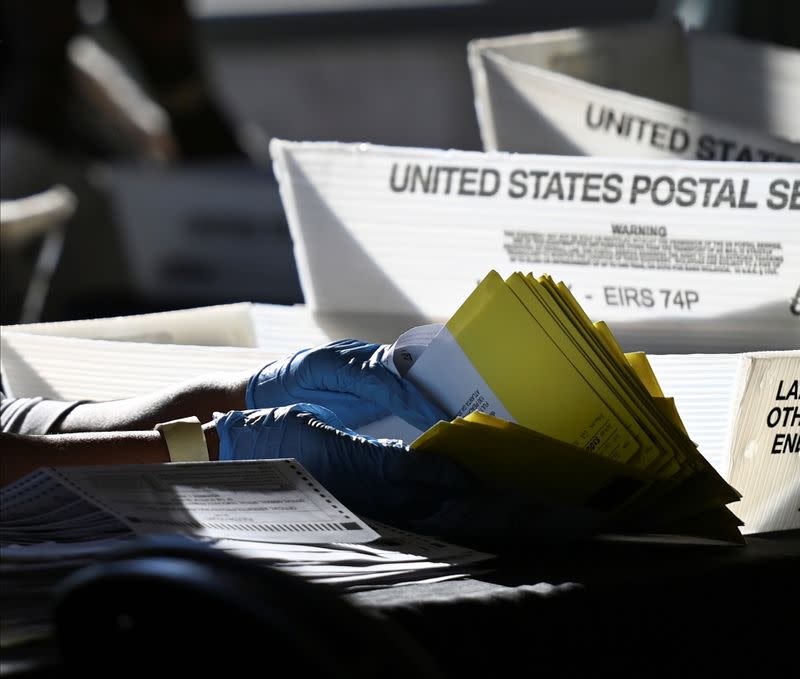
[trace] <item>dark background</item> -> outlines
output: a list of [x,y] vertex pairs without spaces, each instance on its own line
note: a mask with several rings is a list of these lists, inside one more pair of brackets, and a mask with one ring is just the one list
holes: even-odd
[[[269,138],[369,142],[379,144],[477,150],[481,148],[466,57],[466,43],[474,38],[575,26],[587,26],[678,16],[688,25],[798,47],[799,4],[795,2],[725,2],[626,0],[538,2],[534,0],[452,2],[325,0],[285,2],[265,0],[199,0],[191,4],[193,30],[207,77],[223,111],[239,130],[248,130],[249,161],[176,163],[166,168],[156,168],[112,127],[92,124],[93,146],[74,156],[54,150],[55,162],[45,161],[51,180],[67,184],[78,197],[78,209],[68,223],[44,303],[34,317],[22,318],[22,302],[40,251],[40,240],[33,240],[22,252],[3,250],[1,323],[120,315],[245,300],[286,304],[303,302],[293,262],[291,244],[266,152]],[[102,1],[79,2],[85,32],[121,62],[146,87],[136,64],[107,21]],[[3,156],[4,198],[19,198],[18,180],[26,170],[25,163]],[[158,235],[175,233],[187,231],[179,248]],[[131,253],[131,238],[144,245],[147,256]],[[149,281],[142,281],[142,263],[152,264]],[[192,201],[207,201],[191,214]],[[26,153],[25,160],[32,164],[35,154]]]

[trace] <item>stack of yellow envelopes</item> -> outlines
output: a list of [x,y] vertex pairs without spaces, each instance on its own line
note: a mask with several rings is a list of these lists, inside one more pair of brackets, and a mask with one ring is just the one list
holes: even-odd
[[472,469],[477,476],[495,487],[527,492],[547,501],[590,508],[607,513],[610,530],[673,534],[741,542],[740,521],[726,506],[742,497],[710,465],[687,435],[672,400],[664,396],[644,353],[624,353],[605,324],[591,321],[565,285],[549,278],[515,273],[504,280],[493,270],[477,287],[409,370],[408,377],[455,419],[439,423],[412,442],[412,449],[446,454]]

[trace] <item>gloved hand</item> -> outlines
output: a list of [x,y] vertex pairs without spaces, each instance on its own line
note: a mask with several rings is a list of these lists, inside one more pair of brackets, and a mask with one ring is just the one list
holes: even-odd
[[293,457],[336,497],[355,513],[414,531],[456,541],[477,542],[491,551],[504,545],[521,545],[526,540],[537,543],[570,542],[587,538],[602,528],[603,516],[580,508],[543,504],[533,497],[489,489],[481,484],[464,469],[447,458],[430,453],[416,453],[399,440],[371,438],[347,429],[331,410],[312,404],[296,404],[291,406],[216,414],[215,420],[220,442],[220,460],[263,459]]
[[301,351],[285,359],[271,362],[251,377],[246,389],[246,405],[247,409],[270,408],[298,403],[311,403],[323,406],[335,413],[346,427],[356,430],[364,425],[394,414],[423,432],[438,421],[450,419],[439,407],[432,403],[413,384],[390,371],[381,363],[390,346],[364,342],[353,339],[345,339]]
[[379,439],[361,435],[347,428],[334,413],[322,406],[304,403],[281,407],[215,414],[215,423],[220,442],[219,460],[294,458],[339,500],[355,513],[403,526],[408,520],[429,516],[439,511],[444,501],[466,492],[475,485],[473,478],[457,464],[441,456],[411,452],[401,440]]

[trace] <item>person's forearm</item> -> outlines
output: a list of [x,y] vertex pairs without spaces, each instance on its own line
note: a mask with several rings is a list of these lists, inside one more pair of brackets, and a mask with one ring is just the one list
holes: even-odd
[[152,429],[157,423],[194,415],[204,422],[212,420],[214,411],[223,412],[245,408],[245,390],[250,373],[237,375],[206,377],[189,381],[142,396],[112,401],[88,403],[78,405],[64,417],[59,426],[59,433]]
[[[169,451],[160,433],[154,430],[140,431],[98,432],[29,436],[2,434],[2,452],[0,456],[0,484],[5,485],[41,467],[75,465],[120,464],[139,464],[169,462]],[[213,423],[203,425],[210,461],[218,460],[219,441]]]

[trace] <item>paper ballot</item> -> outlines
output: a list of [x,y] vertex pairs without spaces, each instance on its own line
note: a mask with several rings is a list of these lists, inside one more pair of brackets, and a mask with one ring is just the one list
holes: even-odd
[[[0,490],[3,511],[0,520],[0,643],[4,647],[52,635],[52,606],[59,582],[83,567],[104,562],[132,546],[160,545],[159,532],[182,533],[186,544],[218,550],[346,592],[462,578],[481,570],[493,555],[353,517],[322,489],[306,487],[311,477],[294,473],[287,459],[244,463],[245,475],[235,462],[152,466],[124,466],[87,469],[40,470]],[[149,535],[136,537],[130,526]],[[326,533],[333,542],[321,542]]]
[[[36,534],[39,540],[65,541],[70,533],[69,511],[57,512],[83,501],[95,506],[97,521],[113,530],[115,524],[122,524],[138,533],[178,533],[204,537],[292,543],[365,542],[376,539],[379,535],[345,507],[323,487],[294,459],[228,462],[79,466],[44,468],[0,490],[3,503],[2,540],[7,543],[31,534],[30,527],[40,518]],[[82,539],[98,538],[101,531],[88,532],[81,513],[81,525],[75,525],[76,537]]]
[[566,285],[589,316],[604,320],[624,349],[655,353],[709,353],[788,349],[800,345],[800,235],[800,164],[783,163],[737,163],[526,155],[273,140],[270,147],[295,247],[301,283],[308,308],[334,313],[405,313],[411,326],[446,321],[491,268],[504,277],[519,269],[545,271]]
[[551,154],[674,158],[733,161],[800,161],[800,123],[796,114],[800,101],[800,50],[699,31],[685,31],[677,21],[548,31],[470,41],[467,52],[484,149]]

